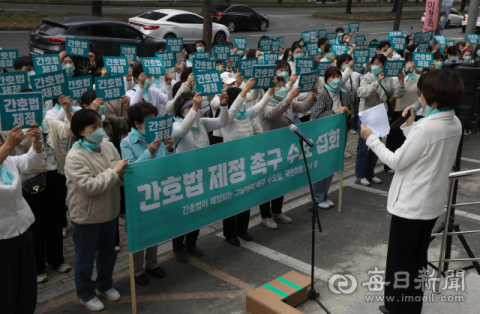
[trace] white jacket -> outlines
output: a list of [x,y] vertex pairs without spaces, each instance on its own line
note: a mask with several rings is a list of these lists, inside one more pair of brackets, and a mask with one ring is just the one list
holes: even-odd
[[366,144],[386,164],[396,172],[389,190],[387,209],[392,214],[406,219],[427,220],[436,218],[443,213],[447,197],[448,183],[448,177],[455,159],[458,146],[462,132],[462,127],[453,110],[430,115],[421,121],[414,123],[412,127],[401,126],[406,138],[404,144],[394,153],[387,149],[383,143],[373,135],[368,138]]
[[166,115],[166,105],[168,101],[172,99],[172,85],[166,85],[167,94],[162,93],[159,89],[149,88],[148,93],[148,99],[144,98],[143,86],[138,85],[135,91],[133,89],[128,91],[126,95],[130,97],[130,107],[144,100],[152,104],[158,108],[158,113],[157,117],[162,117]]
[[272,97],[268,94],[266,92],[261,101],[249,110],[251,113],[247,115],[243,120],[236,119],[236,115],[232,114],[236,111],[237,113],[245,100],[239,96],[237,98],[232,105],[231,112],[229,110],[229,117],[227,125],[222,128],[222,133],[224,142],[230,141],[251,136],[254,134],[252,125],[251,121],[262,113]]
[[15,176],[12,185],[7,185],[0,181],[0,198],[1,202],[0,213],[0,240],[9,239],[23,234],[30,226],[35,221],[34,216],[29,206],[23,197],[23,192],[22,188],[21,175],[35,167],[44,160],[46,152],[36,153],[31,146],[27,153],[21,156],[8,156],[4,162],[0,166],[5,166]]

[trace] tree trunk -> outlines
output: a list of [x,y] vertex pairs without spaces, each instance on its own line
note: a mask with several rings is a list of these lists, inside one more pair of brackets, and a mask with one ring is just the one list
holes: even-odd
[[462,0],[461,2],[461,6],[460,11],[464,11],[466,4],[466,0]]
[[212,51],[212,0],[204,0],[203,5],[204,18],[203,25],[203,40],[205,41],[206,45],[206,51]]
[[92,10],[91,14],[92,16],[96,16],[101,17],[102,15],[102,1],[100,0],[93,0],[92,3]]
[[282,4],[282,0],[278,0],[278,4]]
[[394,26],[393,30],[399,30],[400,28],[401,17],[403,5],[403,1],[396,0],[399,1],[395,4],[397,4],[396,13],[395,19]]
[[401,0],[395,0],[395,2],[392,9],[391,13],[396,13],[397,11],[398,2]]
[[352,9],[351,11],[352,5],[352,0],[348,0],[347,3],[346,10],[346,14],[352,14]]
[[417,1],[414,3],[419,4],[419,0],[415,0]]
[[326,4],[326,0],[322,0],[322,3],[325,4]]

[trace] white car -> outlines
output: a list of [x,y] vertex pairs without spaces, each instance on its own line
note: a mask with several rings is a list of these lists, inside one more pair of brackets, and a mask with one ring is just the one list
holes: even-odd
[[[453,26],[459,27],[462,26],[462,22],[464,18],[465,17],[456,10],[457,9],[452,8],[449,15],[448,19],[445,25],[445,29],[446,29]],[[424,24],[425,17],[425,13],[424,13],[421,19],[422,25]]]
[[[184,44],[192,44],[197,40],[202,39],[203,33],[203,17],[197,14],[186,11],[169,9],[161,9],[147,12],[135,17],[129,18],[129,24],[145,34],[159,39],[174,38],[176,37],[183,38]],[[229,40],[230,32],[226,26],[212,22],[212,43],[218,45]]]

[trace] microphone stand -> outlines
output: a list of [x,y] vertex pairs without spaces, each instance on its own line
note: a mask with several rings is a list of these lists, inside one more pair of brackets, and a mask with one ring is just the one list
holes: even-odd
[[313,189],[311,179],[307,162],[304,148],[302,139],[299,140],[302,152],[309,184],[310,191],[313,208],[310,209],[312,213],[312,250],[311,273],[311,285],[306,298],[293,306],[296,307],[304,302],[309,300],[313,300],[317,302],[327,314],[331,314],[319,300],[320,294],[315,291],[314,285],[314,281],[315,249],[315,232],[316,228],[315,224],[317,221],[319,232],[322,232],[322,230],[318,214],[318,209],[317,204],[315,201]]

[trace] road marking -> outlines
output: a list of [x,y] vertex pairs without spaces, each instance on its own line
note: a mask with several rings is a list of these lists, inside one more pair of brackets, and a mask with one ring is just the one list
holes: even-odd
[[367,187],[359,184],[355,184],[349,185],[349,187],[364,191],[372,193],[383,196],[388,196],[388,192],[387,192],[377,189],[371,187]]
[[371,35],[374,34],[386,34],[389,32],[382,32],[378,33],[371,33]]
[[461,160],[464,161],[475,163],[476,163],[480,164],[480,160],[473,159],[462,157]]
[[470,213],[458,210],[456,210],[455,213],[456,215],[461,216],[472,219],[479,221],[480,221],[480,215]]
[[[301,33],[299,32],[297,33],[290,33],[284,34],[286,33],[274,34],[269,34],[267,35],[274,36],[282,36],[293,35],[297,35]],[[248,35],[251,37],[260,37],[264,35],[262,35]]]

